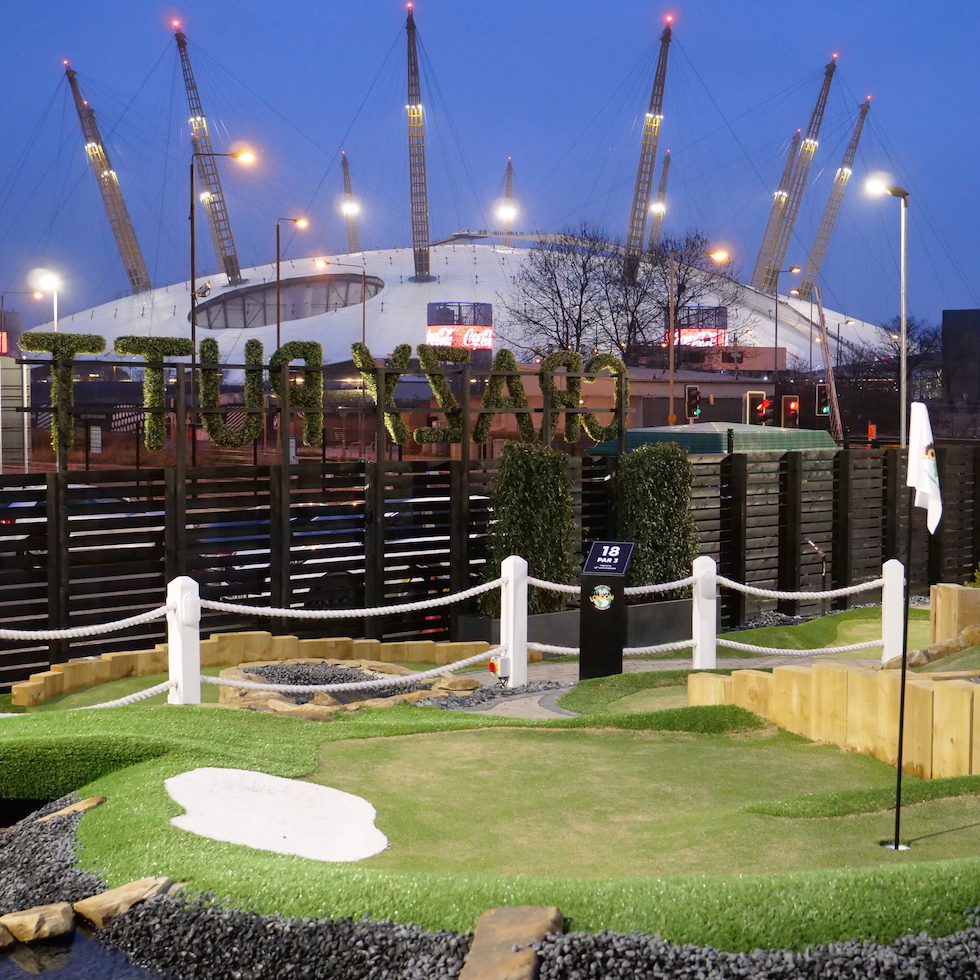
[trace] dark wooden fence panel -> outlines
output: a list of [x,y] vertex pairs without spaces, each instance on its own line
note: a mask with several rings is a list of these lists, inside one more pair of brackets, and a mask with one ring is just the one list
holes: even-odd
[[[835,451],[802,451],[801,519],[800,524],[800,580],[797,588],[801,590],[829,590],[831,583],[831,565],[834,548],[834,482],[833,462]],[[797,610],[804,615],[818,613],[824,603],[801,602]]]

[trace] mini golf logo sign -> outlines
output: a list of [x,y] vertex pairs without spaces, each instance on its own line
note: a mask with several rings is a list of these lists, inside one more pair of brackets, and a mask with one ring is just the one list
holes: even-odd
[[613,595],[612,591],[608,586],[602,585],[597,585],[593,591],[590,600],[597,610],[602,611],[608,610],[611,606],[613,602]]

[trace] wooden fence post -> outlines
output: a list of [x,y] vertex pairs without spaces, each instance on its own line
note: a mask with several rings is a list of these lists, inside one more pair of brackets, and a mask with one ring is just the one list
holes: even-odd
[[[801,552],[802,536],[803,453],[799,452],[787,452],[783,459],[780,512],[778,567],[777,571],[778,591],[800,591],[802,559]],[[798,615],[800,603],[796,600],[779,600],[777,607],[781,613],[791,616]]]
[[[744,584],[746,575],[746,551],[748,543],[746,522],[747,472],[747,456],[743,453],[734,453],[728,455],[722,463],[722,487],[728,491],[727,501],[722,501],[722,518],[726,536],[721,540],[720,556],[721,574]],[[745,620],[746,602],[745,594],[736,590],[728,590],[724,599],[727,625],[741,625]]]

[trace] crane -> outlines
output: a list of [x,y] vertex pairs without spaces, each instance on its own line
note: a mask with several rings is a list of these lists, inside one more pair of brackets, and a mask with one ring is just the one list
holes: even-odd
[[417,31],[413,14],[413,3],[409,3],[406,27],[408,55],[407,61],[408,101],[407,105],[413,253],[415,274],[413,282],[431,282],[429,244],[429,224],[423,111],[417,45]]
[[648,216],[662,112],[669,47],[672,35],[671,23],[672,17],[667,16],[665,28],[660,39],[660,46],[649,107],[645,117],[640,156],[630,215],[626,244],[626,265],[627,271],[635,267],[638,257],[644,246],[646,224]]
[[658,190],[654,203],[651,207],[651,221],[647,248],[651,250],[657,247],[660,242],[666,206],[665,202],[667,183],[671,160],[671,152],[667,149],[661,168],[661,172]]
[[498,210],[502,225],[503,236],[501,244],[505,247],[511,247],[513,243],[513,228],[516,211],[513,200],[513,173],[512,158],[508,157],[507,167],[505,173],[505,192],[502,207]]
[[151,282],[120,187],[117,175],[113,168],[99,130],[94,111],[81,96],[75,72],[65,60],[66,74],[80,122],[85,142],[85,149],[97,181],[113,234],[133,293],[137,294],[151,289]]
[[223,269],[230,285],[239,285],[245,281],[242,276],[218,169],[208,130],[207,122],[202,106],[187,49],[187,39],[181,29],[179,21],[174,21],[175,37],[179,52],[190,114],[189,121],[192,127],[192,146],[201,160],[196,172],[202,188],[201,198],[207,217],[216,259]]
[[361,252],[357,223],[357,216],[360,210],[360,205],[353,195],[348,162],[346,153],[342,151],[342,166],[344,193],[342,206],[341,210],[345,218],[347,237],[348,254]]
[[770,257],[772,253],[775,237],[786,201],[794,164],[796,160],[801,139],[801,131],[797,130],[792,140],[784,169],[777,189],[775,193],[767,225],[751,282],[755,286],[761,283]]
[[779,270],[785,260],[786,254],[798,214],[816,147],[832,80],[836,67],[836,55],[832,55],[832,61],[825,66],[824,79],[797,156],[784,203],[780,212],[778,225],[774,235],[770,254],[764,258],[761,250],[756,269],[764,268],[760,276],[754,277],[752,285],[764,292],[774,293]]
[[809,299],[822,264],[849,179],[866,117],[870,108],[870,95],[861,106],[852,136],[844,155],[842,165],[837,171],[827,204],[803,273],[799,288],[799,296],[803,299]]

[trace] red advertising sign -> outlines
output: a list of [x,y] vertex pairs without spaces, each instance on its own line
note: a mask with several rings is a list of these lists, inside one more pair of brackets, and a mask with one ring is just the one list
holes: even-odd
[[494,338],[493,326],[480,326],[448,325],[446,326],[428,326],[426,334],[426,343],[432,345],[462,347],[472,349],[492,349]]

